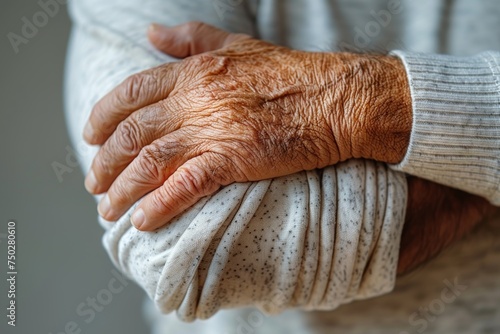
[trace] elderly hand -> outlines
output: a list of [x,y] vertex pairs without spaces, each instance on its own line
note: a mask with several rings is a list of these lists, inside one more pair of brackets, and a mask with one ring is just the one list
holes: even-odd
[[405,70],[398,59],[387,56],[372,56],[341,53],[317,53],[292,50],[240,35],[230,34],[204,24],[191,23],[172,28],[156,26],[148,34],[155,47],[173,56],[185,59],[179,62],[165,64],[130,77],[99,101],[92,112],[83,137],[90,143],[102,145],[86,179],[86,188],[93,194],[108,192],[99,205],[99,212],[106,220],[116,220],[135,202],[147,193],[132,216],[133,225],[142,230],[152,230],[161,226],[203,197],[212,194],[221,186],[236,182],[254,181],[322,167],[355,157],[359,157],[394,163],[400,161],[405,154],[411,129],[411,100]]

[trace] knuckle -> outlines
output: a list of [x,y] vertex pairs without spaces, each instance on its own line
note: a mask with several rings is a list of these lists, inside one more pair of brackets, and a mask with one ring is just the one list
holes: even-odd
[[140,151],[141,147],[140,132],[140,128],[136,122],[130,118],[119,124],[116,131],[117,133],[117,142],[122,146],[124,150],[132,154],[136,154]]
[[156,144],[151,144],[141,149],[137,159],[138,159],[138,168],[141,170],[137,171],[142,175],[145,176],[147,180],[153,180],[158,182],[162,182],[164,180],[165,172],[167,165],[167,160],[163,155],[162,150],[155,145]]
[[187,196],[192,197],[201,197],[203,194],[209,182],[207,175],[202,169],[197,167],[192,166],[183,168],[177,173],[173,174],[173,182],[175,189],[182,189],[181,193],[183,193]]
[[214,56],[209,53],[204,54],[197,54],[183,60],[183,62],[188,70],[189,75],[197,77],[206,79],[206,76],[210,75],[210,70],[212,62],[213,62]]

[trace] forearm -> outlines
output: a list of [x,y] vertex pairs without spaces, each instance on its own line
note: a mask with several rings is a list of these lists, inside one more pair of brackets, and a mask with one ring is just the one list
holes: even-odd
[[402,233],[398,269],[398,274],[407,273],[430,260],[452,243],[459,240],[469,233],[481,222],[498,210],[486,200],[480,197],[415,177],[408,176],[408,201],[404,228]]

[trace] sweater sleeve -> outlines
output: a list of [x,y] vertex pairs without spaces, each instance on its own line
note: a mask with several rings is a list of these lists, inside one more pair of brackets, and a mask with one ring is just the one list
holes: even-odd
[[423,54],[393,50],[392,54],[398,56],[405,65],[410,85],[413,108],[413,126],[408,150],[403,160],[399,164],[390,166],[397,170],[484,197],[495,205],[500,205],[500,52],[486,52],[470,57],[463,57]]

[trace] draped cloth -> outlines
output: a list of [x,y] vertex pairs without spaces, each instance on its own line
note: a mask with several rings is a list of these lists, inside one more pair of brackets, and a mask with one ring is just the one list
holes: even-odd
[[353,160],[337,166],[253,183],[234,184],[226,187],[213,196],[205,199],[157,232],[141,232],[131,226],[129,214],[122,217],[104,236],[104,244],[114,263],[128,276],[140,284],[163,312],[177,311],[180,318],[187,321],[208,318],[220,309],[253,305],[272,315],[293,307],[309,310],[330,310],[355,299],[377,296],[392,290],[396,274],[400,237],[405,208],[406,186],[404,177],[387,169],[383,164]]

